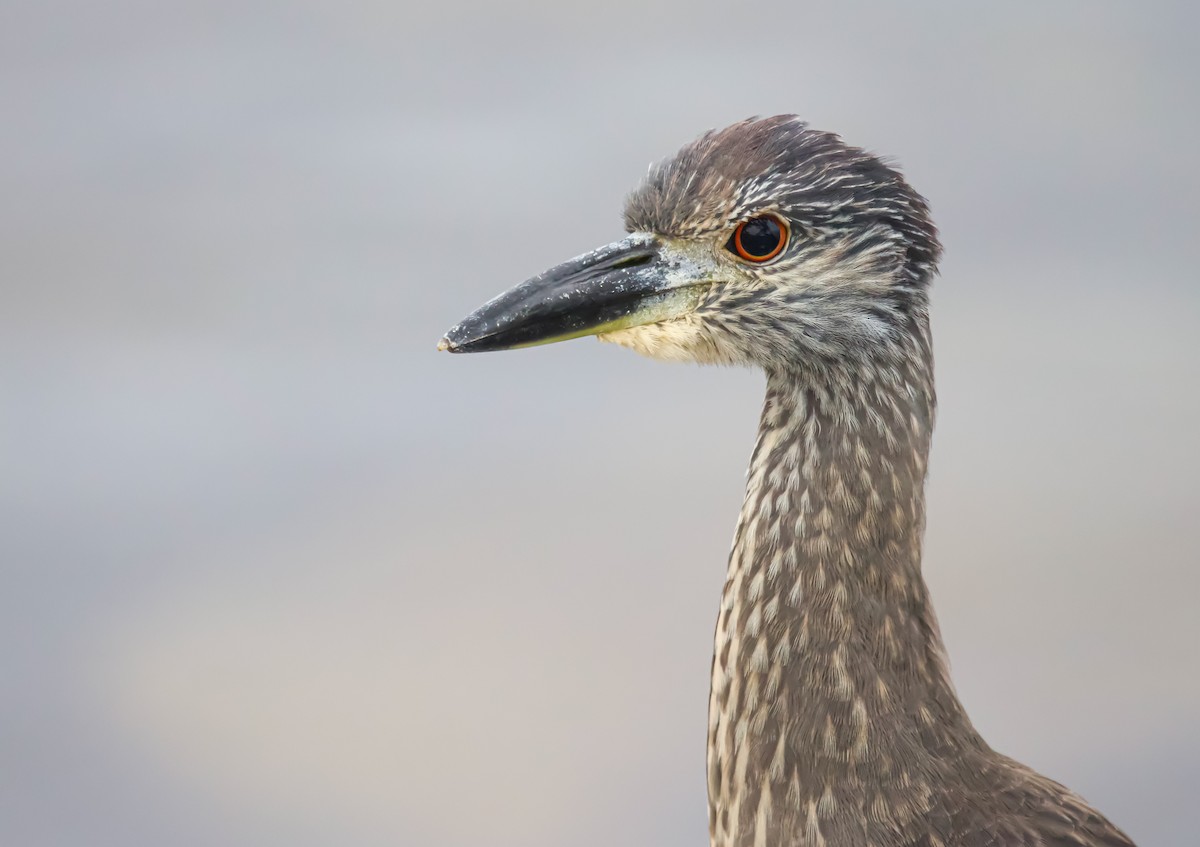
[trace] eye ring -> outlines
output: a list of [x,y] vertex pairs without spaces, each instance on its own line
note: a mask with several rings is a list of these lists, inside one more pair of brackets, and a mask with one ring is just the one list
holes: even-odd
[[779,255],[788,243],[790,233],[787,223],[776,214],[764,214],[739,222],[725,247],[744,261],[760,264],[769,261]]

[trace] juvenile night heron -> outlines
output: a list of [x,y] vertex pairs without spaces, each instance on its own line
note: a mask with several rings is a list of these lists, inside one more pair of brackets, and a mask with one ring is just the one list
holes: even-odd
[[924,200],[891,166],[789,115],[740,123],[706,134],[651,171],[626,202],[626,238],[547,271],[489,302],[448,332],[440,346],[453,352],[502,350],[594,334],[657,358],[762,367],[768,387],[716,627],[708,735],[709,828],[714,847],[1131,847],[1130,839],[1070,790],[991,749],[974,729],[951,685],[939,631],[920,569],[926,471],[935,407],[928,300],[941,249]]

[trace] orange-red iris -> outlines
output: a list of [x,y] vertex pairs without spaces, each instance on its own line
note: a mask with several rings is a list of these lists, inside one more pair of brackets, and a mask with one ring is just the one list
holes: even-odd
[[750,262],[763,263],[775,257],[785,248],[788,237],[787,225],[775,215],[763,215],[742,222],[738,224],[730,241],[730,246],[739,257]]

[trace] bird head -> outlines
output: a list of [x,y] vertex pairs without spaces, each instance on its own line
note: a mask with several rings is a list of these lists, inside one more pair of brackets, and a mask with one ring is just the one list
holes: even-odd
[[845,144],[838,136],[812,129],[792,115],[744,121],[699,137],[670,159],[652,167],[643,183],[628,197],[625,210],[627,237],[553,268],[486,303],[448,332],[440,346],[454,353],[510,349],[593,335],[657,358],[724,364],[752,364],[774,371],[900,356],[918,328],[927,326],[927,289],[941,251],[926,203],[893,168],[871,154]]

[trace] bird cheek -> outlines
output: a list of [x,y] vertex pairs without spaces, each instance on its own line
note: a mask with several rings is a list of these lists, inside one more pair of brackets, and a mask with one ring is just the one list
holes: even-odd
[[677,361],[690,359],[689,351],[694,330],[687,325],[686,318],[676,318],[671,320],[639,326],[599,335],[600,340],[629,348],[642,355],[652,358]]
[[656,323],[649,324],[600,335],[600,340],[629,348],[642,355],[659,360],[688,362],[702,364],[730,363],[727,359],[722,359],[701,319],[692,314]]

